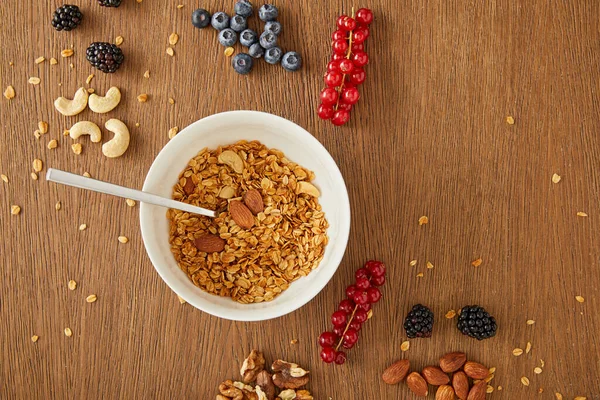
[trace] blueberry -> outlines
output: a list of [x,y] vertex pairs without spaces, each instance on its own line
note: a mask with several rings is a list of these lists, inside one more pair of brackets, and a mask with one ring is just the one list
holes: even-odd
[[247,28],[247,21],[245,17],[238,15],[233,15],[235,16],[231,17],[230,24],[230,28],[234,30],[236,32],[241,32]]
[[194,27],[199,28],[204,28],[208,26],[210,24],[211,20],[211,15],[205,10],[200,8],[195,10],[192,14],[192,23]]
[[285,54],[282,59],[281,63],[284,69],[288,71],[297,71],[302,65],[302,59],[300,55],[296,52],[290,51]]
[[240,35],[239,40],[240,38],[240,43],[244,46],[249,47],[258,42],[258,36],[256,32],[250,29],[245,29]]
[[278,16],[278,9],[273,5],[269,4],[265,4],[259,8],[259,17],[261,20],[266,22],[275,20]]
[[219,32],[218,39],[221,44],[226,47],[229,47],[234,45],[237,41],[237,34],[232,29],[228,28]]
[[252,69],[253,65],[253,59],[249,55],[244,53],[239,54],[235,55],[232,61],[232,65],[235,71],[240,74],[244,75],[249,73]]
[[273,47],[267,50],[266,51],[264,57],[266,62],[270,64],[275,64],[279,63],[282,56],[282,50],[278,47]]
[[266,31],[261,34],[259,42],[263,48],[268,49],[275,47],[277,44],[277,36],[272,32]]
[[264,55],[265,51],[263,47],[258,43],[253,43],[249,48],[249,54],[254,58],[260,58]]
[[281,24],[277,21],[269,21],[265,23],[264,31],[268,31],[272,32],[276,35],[279,36],[281,32],[282,28]]
[[250,1],[246,0],[239,0],[235,5],[234,9],[236,14],[237,14],[246,18],[251,16],[253,12],[253,7]]
[[217,12],[212,16],[211,23],[214,29],[221,30],[228,28],[229,26],[230,21],[230,17],[224,12]]

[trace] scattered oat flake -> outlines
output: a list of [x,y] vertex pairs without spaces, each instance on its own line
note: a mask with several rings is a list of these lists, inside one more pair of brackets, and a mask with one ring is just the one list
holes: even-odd
[[561,176],[555,173],[554,173],[552,177],[552,182],[555,183],[555,184],[560,182],[561,178]]
[[528,378],[524,376],[522,377],[521,378],[521,383],[526,386],[529,386],[530,382]]
[[145,93],[143,93],[137,96],[137,98],[138,102],[143,103],[147,102],[148,98],[148,95]]
[[133,207],[137,204],[136,203],[134,200],[130,199],[126,199],[126,203],[129,207]]
[[472,262],[472,266],[477,267],[479,267],[482,263],[482,259],[480,258],[478,259],[477,259]]
[[181,9],[185,6],[182,4],[178,4],[177,7],[177,9]]
[[527,325],[531,325],[535,324],[535,321],[530,319],[531,320],[527,320],[526,323]]
[[494,380],[492,379],[496,376],[492,373],[489,375],[483,380],[487,383],[488,383],[492,380]]
[[534,373],[536,374],[540,374],[542,373],[542,369],[539,367],[535,367],[534,369]]
[[93,88],[88,88],[87,91],[90,95],[91,94],[95,92],[95,89]]
[[543,359],[540,359],[540,364],[542,368],[545,366],[545,363]]
[[5,174],[1,174],[0,176],[3,182],[4,181],[5,183],[9,183],[9,179]]
[[514,118],[512,116],[508,116],[506,117],[506,121],[509,125],[513,125],[515,122]]
[[88,173],[90,172],[88,172],[87,171],[83,173],[83,176],[89,178],[92,176]]
[[34,159],[32,165],[35,172],[39,172],[42,171],[43,167],[43,163],[42,160],[38,159]]
[[421,216],[418,221],[420,226],[428,223],[429,221],[428,217],[426,216]]
[[39,121],[38,124],[38,129],[41,134],[45,134],[48,132],[49,124],[45,121]]
[[124,244],[128,242],[130,240],[127,237],[123,236],[119,236],[118,239],[119,242]]
[[149,78],[150,76],[150,71],[148,70],[146,70],[143,75],[145,79],[146,78]]
[[502,391],[503,387],[502,386],[498,386],[497,389],[498,391]]
[[410,346],[410,342],[408,340],[403,342],[402,341],[401,347],[400,347],[403,352],[405,352],[409,350]]
[[525,352],[528,354],[531,350],[532,347],[531,342],[527,342],[526,348]]
[[409,264],[411,266],[416,266],[417,262],[416,258],[415,260],[411,260]]
[[180,129],[176,126],[171,128],[170,128],[168,132],[168,138],[171,139],[176,136],[179,130]]
[[69,64],[69,65],[72,70],[74,68],[74,64],[72,63]]
[[82,150],[82,146],[81,143],[75,143],[71,145],[71,146],[73,153],[77,154],[77,155],[81,154]]
[[555,394],[556,399],[559,400],[563,400],[563,398],[562,394],[561,394],[557,392]]
[[234,52],[234,48],[232,47],[227,47],[224,51],[224,55],[228,57],[232,56]]
[[424,275],[424,273],[422,272],[419,273],[415,276],[418,278],[422,278]]
[[36,58],[34,62],[36,63],[34,64],[40,64],[44,62],[46,60],[45,57],[41,56],[41,57]]
[[18,215],[21,211],[21,207],[17,205],[11,205],[11,214],[14,215]]
[[115,43],[118,47],[119,46],[123,43],[124,39],[123,37],[119,35],[115,39]]
[[41,138],[41,132],[40,134],[39,130],[35,130],[34,133],[35,138],[39,140],[40,136]]
[[173,32],[174,33],[171,33],[168,40],[170,45],[176,45],[179,39],[179,35],[177,33]]
[[31,337],[31,341],[34,343],[38,341],[39,337],[38,335],[34,335]]
[[582,217],[588,217],[588,214],[584,212],[580,212],[582,211],[578,212],[577,211],[577,216]]
[[492,385],[487,385],[486,389],[486,393],[488,393],[488,394],[493,392],[494,391],[494,387],[490,386]]
[[172,57],[174,56],[174,52],[173,48],[169,47],[166,49],[166,53],[170,56]]
[[30,175],[33,180],[38,180],[38,175],[34,172],[32,172],[31,175]]
[[174,99],[170,97],[168,100],[169,104],[173,105],[175,102],[175,100]]
[[539,392],[540,394],[544,392],[544,390],[541,386],[538,390],[538,394]]
[[47,145],[48,149],[55,149],[58,145],[58,144],[57,140],[53,139],[49,141]]
[[92,81],[95,76],[94,74],[90,74],[87,78],[86,80],[86,84],[88,84],[89,85],[91,81]]
[[86,297],[86,302],[88,303],[92,303],[96,301],[97,300],[97,296],[94,294],[92,294]]
[[177,295],[178,301],[179,299],[180,304],[184,304],[187,303],[186,300],[181,297],[182,296]]
[[50,59],[50,64],[52,65],[56,65],[58,63],[57,59],[53,57],[53,58]]
[[513,348],[512,354],[515,356],[519,356],[523,354],[523,350],[520,348],[515,348],[514,350]]
[[15,91],[13,87],[14,86],[8,85],[4,92],[4,97],[9,100],[15,97]]
[[39,77],[30,77],[27,82],[33,85],[38,85],[41,81]]
[[290,342],[290,344],[294,345],[298,343],[298,339],[292,339]]
[[445,316],[447,319],[451,319],[455,317],[456,315],[456,311],[454,310],[449,310],[445,315]]
[[73,291],[74,290],[75,290],[77,286],[77,282],[73,280],[69,280],[68,285],[69,290]]
[[72,330],[68,327],[64,329],[64,333],[67,337],[71,337],[72,335]]
[[496,371],[496,367],[491,367],[490,369],[489,367],[489,372],[490,374],[494,374]]
[[61,51],[61,56],[64,58],[70,57],[72,56],[74,52],[73,49],[65,49]]
[[367,319],[371,319],[373,315],[373,312],[371,308],[367,313]]
[[79,230],[82,231],[83,231],[87,229],[87,224],[82,224],[79,226]]
[[587,400],[587,397],[582,396],[578,396],[573,400]]
[[63,136],[69,136],[70,132],[69,130],[64,130],[63,132]]
[[575,298],[579,303],[583,303],[585,301],[584,297],[578,295],[578,296],[575,297]]
[[434,267],[434,265],[430,262],[429,261],[426,263],[426,267],[429,269],[433,269]]

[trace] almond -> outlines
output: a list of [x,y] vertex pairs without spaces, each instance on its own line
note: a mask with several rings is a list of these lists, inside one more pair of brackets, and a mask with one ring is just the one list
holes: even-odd
[[407,377],[406,381],[409,388],[416,396],[421,397],[426,397],[428,394],[428,388],[427,383],[423,377],[417,372],[413,372]]
[[455,393],[452,387],[447,385],[441,385],[438,389],[436,393],[435,399],[438,400],[454,400],[455,398]]
[[255,216],[264,210],[264,206],[263,199],[260,193],[257,190],[253,189],[246,192],[243,197],[243,200],[245,204],[250,210]]
[[456,396],[461,400],[467,400],[469,392],[469,381],[467,375],[463,371],[459,371],[453,374],[452,381],[452,385],[454,389]]
[[238,200],[234,200],[229,203],[229,211],[231,218],[235,221],[237,225],[244,229],[251,229],[254,225],[254,217],[252,213],[243,203]]
[[486,396],[487,384],[485,381],[480,381],[480,382],[474,385],[471,389],[467,398],[467,400],[485,400]]
[[485,379],[489,374],[489,369],[482,365],[476,362],[468,361],[464,366],[464,371],[469,378],[476,379]]
[[440,360],[440,366],[442,370],[447,373],[455,372],[455,371],[459,370],[466,361],[466,354],[459,352],[452,352],[454,353],[449,353],[443,356]]
[[205,234],[195,239],[194,243],[197,249],[202,252],[211,253],[224,251],[225,243],[227,242],[218,236],[210,234]]
[[383,380],[386,384],[392,385],[396,384],[405,379],[409,371],[410,363],[408,359],[403,359],[405,360],[400,360],[389,366],[384,372],[382,376]]
[[439,367],[433,366],[428,366],[423,369],[421,373],[425,380],[431,385],[436,386],[447,385],[450,381],[448,375],[442,371]]
[[183,189],[186,195],[189,195],[193,193],[195,188],[195,186],[192,180],[191,176],[189,177],[187,177],[186,180],[185,184],[183,187]]

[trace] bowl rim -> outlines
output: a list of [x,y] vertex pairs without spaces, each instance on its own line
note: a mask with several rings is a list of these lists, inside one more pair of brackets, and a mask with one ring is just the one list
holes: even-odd
[[277,123],[294,125],[296,129],[290,130],[288,134],[296,136],[309,144],[311,148],[319,149],[319,157],[325,159],[335,180],[339,180],[344,189],[337,204],[341,211],[341,220],[336,241],[339,245],[338,253],[333,253],[329,262],[330,268],[320,281],[314,282],[309,289],[303,292],[306,296],[300,297],[295,301],[269,309],[253,310],[229,310],[224,315],[220,307],[215,307],[196,296],[190,297],[182,283],[177,280],[163,263],[161,259],[162,252],[148,245],[148,238],[153,234],[151,220],[152,207],[140,201],[140,227],[145,250],[156,271],[169,288],[191,305],[204,312],[223,319],[239,321],[262,321],[280,317],[290,313],[300,308],[312,300],[329,282],[339,267],[346,251],[349,238],[351,215],[349,198],[346,184],[340,170],[332,156],[322,144],[305,129],[293,122],[277,115],[259,111],[243,110],[222,112],[208,116],[194,122],[183,129],[162,148],[155,158],[147,173],[142,190],[151,192],[150,187],[154,182],[153,176],[160,167],[161,162],[171,151],[177,147],[177,142],[194,133],[196,127],[214,121],[222,119],[229,119],[234,120],[245,115],[257,116],[264,119],[271,119]]

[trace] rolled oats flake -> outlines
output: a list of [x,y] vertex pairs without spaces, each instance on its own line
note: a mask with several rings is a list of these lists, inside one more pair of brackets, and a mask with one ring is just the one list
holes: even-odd
[[68,285],[68,289],[72,291],[76,289],[77,285],[77,282],[73,280],[69,280]]
[[410,342],[407,340],[402,342],[400,347],[401,349],[401,351],[405,352],[409,350],[410,346]]
[[584,297],[583,297],[579,295],[578,295],[576,296],[575,297],[576,301],[580,303],[584,303],[585,300]]
[[531,342],[527,342],[525,353],[529,354],[528,353],[531,351],[532,346]]
[[123,37],[119,35],[115,39],[115,43],[118,47],[119,46],[123,43],[124,39]]
[[510,125],[514,125],[515,121],[513,117],[511,116],[507,116],[506,118],[506,122]]
[[75,143],[71,145],[71,148],[74,154],[79,155],[81,154],[82,150],[82,144],[80,143]]
[[524,376],[520,378],[521,382],[524,386],[529,386],[530,384],[530,382],[528,378]]
[[47,148],[51,150],[56,148],[58,145],[58,143],[56,139],[53,139],[49,141],[47,145]]
[[126,199],[126,203],[129,207],[133,207],[137,204],[136,203],[134,200],[130,199]]
[[555,184],[560,182],[561,180],[561,176],[555,173],[552,176],[552,182],[555,183]]
[[9,183],[9,178],[6,176],[8,175],[2,174],[0,176],[3,182],[4,181],[5,183]]
[[74,53],[73,49],[65,49],[61,51],[61,56],[64,58],[71,57]]
[[31,173],[31,178],[34,180],[38,180],[38,175],[34,172]]
[[482,263],[482,259],[480,258],[477,259],[472,262],[472,266],[475,267],[479,267]]
[[166,53],[170,56],[172,57],[174,56],[174,52],[173,48],[169,47],[166,49]]
[[40,64],[44,62],[46,60],[45,57],[41,56],[37,58],[36,58],[34,62],[36,63],[34,64]]
[[86,302],[88,303],[92,303],[96,301],[97,300],[97,296],[94,294],[92,294],[86,297]]
[[187,303],[186,300],[181,297],[182,296],[177,295],[177,297],[179,301],[180,304],[184,304]]
[[39,172],[42,171],[43,167],[43,163],[42,160],[38,159],[34,159],[32,165],[35,172]]
[[577,211],[577,216],[582,217],[588,217],[588,214],[584,212],[580,212],[582,211],[578,212]]
[[424,277],[424,273],[423,272],[419,272],[416,276],[417,278],[421,278]]
[[176,45],[179,39],[179,35],[177,33],[173,32],[174,33],[171,33],[168,40],[170,45],[174,46],[175,45]]
[[11,206],[10,210],[12,215],[18,215],[21,211],[21,207],[17,205],[11,205]]
[[536,374],[540,374],[542,373],[542,369],[539,367],[535,367],[534,369],[534,373]]
[[426,265],[427,269],[433,269],[434,267],[434,266],[431,262],[427,261]]
[[526,323],[527,325],[531,325],[535,324],[535,321],[530,319],[531,320],[527,320]]
[[33,85],[37,85],[40,84],[41,81],[39,77],[31,77],[28,79],[28,83]]
[[31,337],[31,341],[34,343],[35,343],[39,340],[39,336],[38,335],[34,335]]
[[515,348],[514,350],[513,348],[512,354],[515,356],[519,356],[523,354],[523,349],[519,348]]
[[69,337],[73,336],[71,335],[73,334],[71,329],[67,327],[67,328],[64,329],[64,332],[65,336]]
[[119,236],[118,239],[119,242],[124,244],[128,242],[130,240],[125,236]]
[[56,58],[52,57],[50,60],[50,65],[56,65],[58,62]]
[[415,258],[413,261],[412,259],[409,263],[409,266],[415,266],[417,265],[417,261]]
[[456,311],[454,310],[449,310],[445,315],[445,316],[447,319],[451,319],[455,317],[456,315]]
[[83,231],[87,229],[87,224],[82,224],[79,226],[79,230],[82,231]]
[[429,221],[428,217],[426,216],[421,216],[418,221],[420,226],[428,223]]
[[15,97],[15,91],[13,87],[14,86],[8,85],[4,92],[4,97],[9,100]]
[[86,80],[86,84],[88,84],[89,85],[95,76],[94,74],[90,74],[87,78]]

